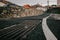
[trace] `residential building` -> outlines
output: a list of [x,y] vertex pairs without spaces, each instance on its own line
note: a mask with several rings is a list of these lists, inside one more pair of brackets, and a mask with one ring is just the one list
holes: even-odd
[[1,2],[0,1],[0,6],[4,6],[5,4]]
[[57,5],[60,5],[60,0],[57,0]]

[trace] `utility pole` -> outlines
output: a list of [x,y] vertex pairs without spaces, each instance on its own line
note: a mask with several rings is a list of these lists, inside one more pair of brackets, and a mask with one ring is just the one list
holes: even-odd
[[47,0],[47,7],[48,5],[47,9],[49,9],[49,0]]

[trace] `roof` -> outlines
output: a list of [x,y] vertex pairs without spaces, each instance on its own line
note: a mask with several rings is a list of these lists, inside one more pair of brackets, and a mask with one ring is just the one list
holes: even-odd
[[26,8],[30,8],[30,5],[27,4],[22,7]]
[[4,6],[5,4],[1,2],[0,1],[0,6]]

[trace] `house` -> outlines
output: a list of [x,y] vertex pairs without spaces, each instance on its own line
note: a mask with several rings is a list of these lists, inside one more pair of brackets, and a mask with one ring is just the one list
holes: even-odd
[[4,6],[5,4],[6,3],[0,2],[0,6]]
[[33,5],[32,8],[34,8],[38,10],[46,11],[47,9],[47,8],[39,4],[35,4],[37,5]]
[[27,8],[31,8],[31,6],[27,4],[22,7],[29,9]]

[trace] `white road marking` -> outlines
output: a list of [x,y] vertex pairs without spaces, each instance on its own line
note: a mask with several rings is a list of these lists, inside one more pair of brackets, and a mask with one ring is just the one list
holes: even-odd
[[46,21],[49,16],[45,18],[43,18],[42,24],[42,28],[46,38],[46,40],[57,40],[57,38],[55,36],[48,27],[46,22],[48,21]]
[[12,25],[12,26],[4,28],[5,29],[7,29],[15,26],[17,25]]
[[13,26],[22,25],[20,24],[15,25],[17,24],[11,26],[1,29],[0,31],[10,28],[15,27]]
[[27,24],[25,27],[26,28],[28,28]]
[[17,25],[14,25],[7,27],[0,30],[1,31],[5,29],[7,29],[15,26]]
[[5,29],[7,29],[15,26],[17,25],[12,25],[12,26],[4,28]]

